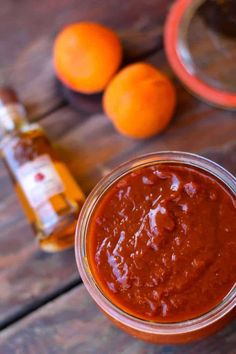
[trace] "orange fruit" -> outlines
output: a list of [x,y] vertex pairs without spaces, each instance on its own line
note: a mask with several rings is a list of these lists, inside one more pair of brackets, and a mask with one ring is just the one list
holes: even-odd
[[120,66],[122,58],[122,49],[120,41],[116,34],[111,30],[102,25],[96,23],[82,22],[69,25],[62,30],[58,35],[55,41],[53,53],[54,65],[56,73],[60,80],[71,89],[84,93],[95,93],[103,90],[111,79]]
[[175,108],[176,100],[176,94],[175,89],[168,77],[152,66],[148,64],[140,62],[127,66],[116,75],[111,81],[104,92],[103,101],[104,110],[119,132],[125,135],[135,138],[145,138],[150,137],[162,131],[167,126],[171,119]]

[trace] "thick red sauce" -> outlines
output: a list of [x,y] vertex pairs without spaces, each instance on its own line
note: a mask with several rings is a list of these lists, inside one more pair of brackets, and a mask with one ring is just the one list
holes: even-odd
[[96,281],[101,290],[112,302],[125,311],[139,318],[163,322],[174,322],[194,318],[212,309],[224,298],[234,285],[236,280],[236,199],[226,187],[214,177],[201,170],[182,165],[161,164],[140,169],[123,177],[110,188],[102,198],[92,215],[88,232],[87,248],[89,265]]

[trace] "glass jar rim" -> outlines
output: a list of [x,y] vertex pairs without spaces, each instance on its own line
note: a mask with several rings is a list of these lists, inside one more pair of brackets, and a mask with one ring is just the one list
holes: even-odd
[[88,263],[86,253],[86,240],[87,230],[90,218],[98,202],[110,187],[114,183],[123,176],[136,169],[155,164],[171,163],[182,164],[198,168],[209,173],[214,176],[226,185],[232,194],[236,195],[236,179],[231,173],[216,163],[206,158],[196,154],[176,151],[163,151],[159,152],[143,155],[130,160],[120,165],[113,170],[96,185],[88,197],[80,213],[77,224],[75,235],[75,255],[78,269],[85,286],[92,297],[99,307],[106,313],[118,322],[127,324],[129,327],[143,332],[162,335],[181,334],[199,330],[210,325],[219,320],[232,310],[236,303],[236,284],[219,304],[208,312],[192,319],[179,322],[163,323],[140,319],[129,314],[111,302],[102,292],[99,288],[93,276]]
[[[236,110],[236,93],[230,91],[217,88],[202,80],[194,71],[189,69],[183,59],[181,53],[187,53],[186,46],[183,46],[183,40],[182,35],[185,31],[195,11],[205,0],[176,0],[171,6],[164,28],[164,37],[165,51],[169,62],[173,70],[178,77],[191,92],[198,97],[211,104],[218,107],[232,110]],[[184,48],[181,50],[181,45]]]

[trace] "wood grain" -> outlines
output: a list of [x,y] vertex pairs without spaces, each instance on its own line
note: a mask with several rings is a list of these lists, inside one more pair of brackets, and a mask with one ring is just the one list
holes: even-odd
[[12,321],[37,307],[55,295],[79,283],[79,276],[76,269],[73,250],[53,255],[44,253],[40,251],[32,231],[25,218],[10,181],[6,174],[1,160],[0,163],[0,225],[1,229],[0,238],[0,281],[1,285],[0,300],[0,329]]
[[0,55],[1,59],[0,72],[0,83],[7,82],[18,90],[21,98],[27,103],[32,119],[37,119],[66,103],[57,86],[52,65],[52,50],[54,38],[61,28],[70,23],[80,21],[97,21],[109,26],[120,33],[125,46],[125,52],[131,60],[151,52],[159,47],[161,29],[171,0],[159,0],[146,2],[146,0],[122,2],[117,3],[117,0],[93,0],[87,1],[77,0],[56,2],[52,0],[48,0],[46,5],[41,1],[28,0],[20,3],[20,6],[16,6],[14,1],[7,0],[1,5],[0,18]]
[[[131,158],[140,154],[161,150],[183,150],[195,152],[214,147],[222,148],[225,144],[236,141],[236,121],[234,112],[228,112],[214,108],[206,104],[191,96],[182,86],[177,80],[175,80],[178,102],[176,113],[171,124],[162,134],[151,139],[143,140],[136,140],[125,137],[116,132],[109,119],[101,112],[94,114],[83,114],[77,111],[73,111],[70,107],[66,107],[46,117],[41,122],[52,141],[54,141],[59,152],[62,157],[66,162],[87,194],[94,185],[109,170],[119,164]],[[167,63],[163,52],[159,52],[149,58],[148,62],[153,63],[173,79],[173,75]]]
[[[72,22],[85,20],[101,22],[117,30],[125,46],[125,57],[126,61],[141,57],[158,49],[160,45],[160,36],[165,15],[171,1],[167,0],[158,0],[154,2],[136,1],[132,0],[118,5],[116,1],[101,1],[91,0],[87,2],[79,0],[55,2],[51,0],[47,1],[47,6],[42,2],[27,0],[16,6],[15,2],[7,1],[1,4],[0,21],[0,55],[1,59],[0,78],[0,84],[7,82],[17,89],[21,98],[27,106],[32,120],[42,119],[47,114],[59,109],[58,114],[45,119],[49,134],[56,142],[63,135],[79,125],[83,125],[83,120],[87,118],[84,114],[75,113],[65,106],[64,96],[60,91],[60,87],[55,79],[51,61],[53,41],[58,31],[65,25]],[[0,168],[0,224],[1,228],[0,241],[0,278],[1,284],[0,305],[0,326],[3,326],[32,310],[55,295],[79,282],[79,277],[75,267],[73,250],[55,255],[47,255],[39,251],[30,228],[25,219],[6,172],[1,161]],[[98,108],[92,104],[92,98],[85,98],[85,105],[91,113],[97,112]],[[93,134],[97,135],[96,129],[92,129]],[[74,156],[78,158],[79,150]],[[68,151],[70,159],[72,151]]]
[[[40,120],[48,135],[86,193],[112,168],[125,160],[146,152],[172,149],[201,152],[236,173],[236,124],[235,113],[215,109],[191,96],[173,76],[161,48],[162,44],[161,37],[163,21],[172,0],[140,1],[131,0],[119,3],[115,0],[79,0],[47,1],[47,6],[43,1],[26,0],[16,7],[16,2],[8,0],[1,3],[0,20],[0,78],[12,84],[19,92],[29,109],[31,120]],[[83,287],[64,295],[63,294],[80,282],[75,263],[73,250],[54,255],[47,255],[39,250],[15,195],[5,169],[0,160],[0,281],[1,285],[0,300],[0,327],[6,326],[42,306],[32,315],[6,330],[2,334],[0,342],[0,353],[6,354],[11,353],[57,353],[109,353],[136,354],[153,353],[194,354],[198,352],[205,354],[219,354],[224,347],[224,353],[234,354],[235,345],[234,326],[230,326],[222,333],[205,341],[186,347],[167,347],[147,345],[132,339],[116,329],[103,317],[90,300]],[[174,118],[169,128],[159,136],[145,141],[133,140],[122,136],[116,132],[111,123],[102,112],[101,95],[91,96],[79,95],[65,89],[55,80],[51,59],[52,44],[56,34],[65,24],[83,20],[97,21],[116,29],[122,39],[125,49],[125,63],[148,56],[148,61],[157,66],[173,79],[176,85],[178,100],[178,107]],[[63,296],[50,305],[43,305],[59,295]],[[69,106],[65,100],[69,100]]]
[[[143,153],[170,149],[192,151],[210,150],[210,157],[220,159],[230,156],[229,159],[234,159],[235,153],[235,143],[236,122],[234,113],[218,110],[198,101],[194,98],[176,81],[178,100],[178,105],[175,117],[169,128],[159,136],[145,141],[138,141],[124,137],[117,133],[105,115],[101,113],[87,114],[73,110],[70,106],[66,106],[47,116],[40,121],[62,158],[70,168],[79,183],[86,193],[112,168],[128,159]],[[2,291],[0,295],[0,324],[4,325],[14,318],[45,301],[78,280],[78,274],[75,265],[73,251],[55,255],[45,255],[39,251],[30,228],[22,212],[4,168],[1,165],[0,170],[0,223],[1,227],[0,244],[0,278]],[[172,75],[162,52],[150,57],[149,61],[171,76]],[[235,166],[235,162],[230,160],[229,167]],[[224,150],[225,145],[229,146],[228,150]]]
[[[23,216],[22,212],[14,194],[12,193],[10,184],[6,181],[4,182],[9,190],[7,199],[5,196],[5,202],[0,204],[2,211],[0,220],[2,227],[2,231],[0,239],[1,258],[0,259],[0,279],[1,285],[0,308],[0,325],[4,326],[13,320],[14,318],[30,311],[67,288],[74,286],[78,281],[78,274],[75,263],[73,250],[59,254],[53,255],[45,254],[39,250],[33,239],[32,233]],[[88,159],[85,167],[86,160],[81,151],[66,156],[74,156],[74,159],[68,157],[67,161],[71,168],[77,165],[76,174],[81,185],[89,190],[94,183],[101,177],[112,164],[107,153],[102,149],[97,149],[99,160],[103,161],[102,165],[89,163]],[[223,148],[220,146],[203,151],[204,155],[216,161],[229,169],[232,173],[236,173],[235,167],[236,143],[228,144]],[[131,151],[131,155],[137,154],[137,149]],[[140,148],[138,153],[142,153],[145,147]],[[93,135],[91,128],[84,131],[90,132]],[[84,164],[80,163],[80,157]],[[81,142],[83,147],[86,144]],[[81,168],[85,168],[85,173]],[[73,141],[70,137],[69,141]],[[9,209],[11,212],[9,216]]]
[[[176,150],[196,152],[211,147],[220,147],[230,141],[235,141],[236,120],[229,116],[222,121],[221,115],[209,115],[206,108],[205,114],[182,116],[175,120],[169,128],[160,136],[143,142],[135,141],[119,135],[104,115],[100,114],[94,115],[80,126],[75,127],[56,142],[57,149],[86,193],[88,193],[98,180],[106,174],[108,170],[129,159],[138,155],[151,152],[165,150]],[[211,131],[211,135],[205,135],[203,131]],[[217,124],[220,128],[216,129]]]
[[0,352],[6,354],[12,354],[17,349],[17,354],[33,354],[37,353],[44,354],[129,354],[193,354],[199,353],[204,354],[235,354],[236,342],[235,330],[236,328],[236,322],[232,323],[223,330],[208,338],[191,344],[174,346],[158,345],[143,342],[131,337],[114,326],[100,311],[90,297],[83,285],[80,286],[42,308],[10,328],[2,332],[0,340]]

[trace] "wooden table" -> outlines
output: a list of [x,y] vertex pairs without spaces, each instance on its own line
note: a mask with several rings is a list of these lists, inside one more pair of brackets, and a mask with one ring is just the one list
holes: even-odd
[[[28,108],[31,120],[40,122],[81,186],[87,194],[95,184],[108,170],[123,161],[142,153],[171,149],[198,152],[219,162],[231,171],[236,174],[236,120],[235,113],[216,109],[192,97],[174,77],[165,58],[162,42],[162,25],[171,2],[167,0],[129,0],[125,1],[107,0],[85,0],[37,1],[31,0],[16,2],[7,0],[1,2],[0,19],[0,55],[1,61],[0,76],[15,87]],[[235,323],[231,323],[224,330],[205,340],[184,346],[161,346],[144,343],[129,336],[114,327],[97,308],[84,288],[76,268],[73,250],[53,255],[41,252],[36,244],[31,230],[24,216],[5,169],[0,161],[0,322],[2,331],[0,337],[0,354],[18,353],[57,354],[65,353],[98,354],[190,353],[213,354],[219,353],[230,354],[236,353]],[[161,135],[146,141],[137,141],[123,137],[116,132],[109,121],[102,112],[100,96],[87,97],[73,94],[62,88],[55,79],[52,66],[51,56],[52,44],[56,34],[65,24],[81,20],[89,20],[102,22],[118,31],[125,45],[125,62],[144,60],[154,64],[174,79],[177,88],[178,106],[174,119],[168,129]]]

